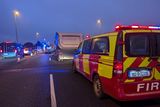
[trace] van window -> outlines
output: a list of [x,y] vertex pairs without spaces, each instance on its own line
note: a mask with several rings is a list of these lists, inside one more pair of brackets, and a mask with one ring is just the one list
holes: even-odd
[[127,34],[126,37],[126,52],[128,56],[144,56],[149,55],[149,39],[147,35],[145,34]]
[[93,40],[92,51],[92,53],[94,53],[97,54],[95,53],[102,54],[108,54],[109,50],[109,42],[108,37],[104,37],[102,38],[97,38]]
[[90,54],[91,46],[92,40],[90,38],[89,40],[85,40],[83,44],[83,46],[82,53],[85,54]]

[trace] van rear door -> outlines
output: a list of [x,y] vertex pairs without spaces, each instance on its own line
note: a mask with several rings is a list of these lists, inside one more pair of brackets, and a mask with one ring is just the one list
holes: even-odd
[[156,91],[160,91],[160,71],[159,67],[160,61],[159,63],[160,43],[160,33],[153,33],[150,31],[146,32],[129,32],[125,33],[124,38],[125,42],[123,56],[123,75],[124,89],[125,93],[130,94],[138,93],[143,92],[143,93],[147,92]]

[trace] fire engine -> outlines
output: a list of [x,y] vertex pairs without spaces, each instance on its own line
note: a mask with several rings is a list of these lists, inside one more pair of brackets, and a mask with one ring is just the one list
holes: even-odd
[[138,25],[130,26],[119,25],[115,27],[115,31],[108,33],[98,35],[88,38],[81,42],[78,48],[74,54],[73,67],[73,71],[81,73],[85,77],[93,83],[93,87],[95,94],[98,98],[102,98],[106,94],[118,100],[122,101],[135,100],[139,100],[155,98],[160,98],[160,57],[159,59],[160,53],[160,27],[154,26],[136,26]]

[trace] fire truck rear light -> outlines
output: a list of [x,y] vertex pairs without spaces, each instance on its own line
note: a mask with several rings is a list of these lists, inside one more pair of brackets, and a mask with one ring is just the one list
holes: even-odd
[[119,29],[121,27],[118,25],[114,28]]
[[117,63],[116,65],[115,63],[114,69],[117,70],[122,70],[122,63]]
[[139,28],[139,26],[131,26],[131,28]]
[[114,74],[119,75],[123,73],[122,70],[123,69],[122,62],[116,62],[114,66]]

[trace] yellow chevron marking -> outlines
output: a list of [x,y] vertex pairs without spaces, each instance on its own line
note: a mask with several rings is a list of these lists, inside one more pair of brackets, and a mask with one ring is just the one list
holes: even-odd
[[124,63],[123,66],[124,64],[123,72],[125,72],[127,68],[131,66],[131,64],[136,60],[135,56],[134,58],[127,58]]
[[148,66],[150,62],[147,60],[150,58],[147,57],[143,59],[143,62],[138,66],[141,67],[147,67]]
[[[127,58],[124,63],[123,73],[124,72],[125,72],[127,68],[131,66],[131,64],[137,59],[135,58]],[[134,82],[136,80],[132,79],[127,79],[126,78],[125,83],[131,82]]]
[[160,80],[160,73],[156,68],[155,71],[155,75],[154,76],[156,80]]

